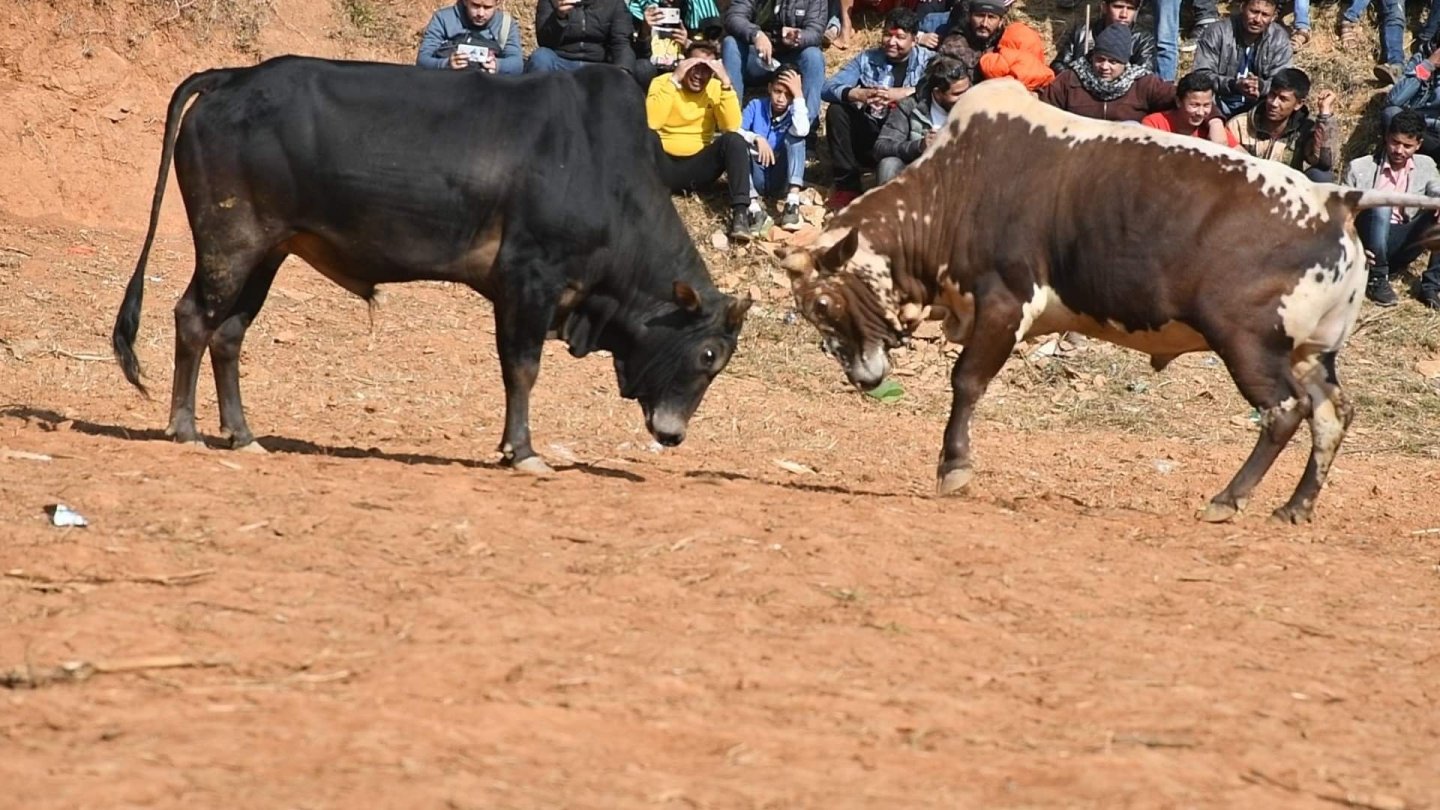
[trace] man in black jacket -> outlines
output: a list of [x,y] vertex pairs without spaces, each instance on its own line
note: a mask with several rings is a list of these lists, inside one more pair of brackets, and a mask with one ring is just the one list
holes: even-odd
[[722,44],[722,59],[728,75],[748,86],[768,82],[781,63],[795,64],[798,68],[807,109],[813,124],[820,114],[822,88],[825,82],[825,63],[821,49],[827,17],[827,0],[732,0],[724,16],[726,36]]
[[1073,26],[1059,43],[1055,60],[1051,64],[1051,68],[1057,75],[1070,66],[1073,61],[1084,58],[1093,46],[1095,36],[1109,26],[1116,24],[1130,27],[1132,37],[1132,52],[1129,59],[1129,64],[1141,66],[1151,72],[1156,72],[1156,39],[1150,31],[1138,29],[1134,25],[1142,0],[1106,0],[1102,5],[1102,14],[1088,28],[1082,25]]
[[536,33],[537,47],[526,64],[526,72],[574,70],[586,64],[611,63],[633,73],[635,65],[635,56],[632,48],[633,22],[627,6],[623,0],[538,0],[536,12]]

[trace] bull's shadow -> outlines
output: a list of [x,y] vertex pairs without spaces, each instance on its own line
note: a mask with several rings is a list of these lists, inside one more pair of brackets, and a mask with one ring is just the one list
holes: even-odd
[[694,470],[684,473],[684,478],[701,481],[711,480],[742,481],[806,492],[830,494],[853,495],[881,498],[908,499],[914,497],[915,493],[908,491],[884,491],[860,489],[838,485],[822,484],[811,484],[800,482],[779,482],[737,472],[706,470]]
[[[325,445],[302,439],[270,435],[258,437],[257,441],[267,450],[274,453],[354,459],[377,459],[410,465],[459,466],[472,469],[499,470],[507,469],[499,462],[416,453],[390,453],[375,447],[337,446]],[[161,428],[133,429],[118,425],[103,424],[80,419],[71,420],[55,411],[23,405],[12,404],[0,408],[0,417],[10,417],[36,422],[46,429],[55,430],[63,422],[69,422],[69,429],[82,434],[129,441],[174,442]],[[572,469],[595,477],[620,479],[634,483],[642,483],[647,479],[635,473],[581,463],[556,468],[561,473]],[[216,448],[225,447],[218,438],[206,437],[206,446]]]

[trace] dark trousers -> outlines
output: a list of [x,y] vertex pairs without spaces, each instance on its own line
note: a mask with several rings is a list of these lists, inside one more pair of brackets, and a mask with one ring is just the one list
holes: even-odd
[[731,206],[748,206],[750,190],[750,159],[747,142],[737,132],[719,133],[709,145],[693,155],[681,157],[672,156],[664,152],[660,145],[658,135],[653,139],[656,157],[662,179],[672,192],[692,191],[716,181],[722,174],[726,175]]
[[[1388,276],[1391,268],[1403,268],[1416,259],[1424,249],[1417,242],[1438,219],[1435,210],[1425,211],[1404,223],[1390,223],[1391,207],[1378,207],[1363,211],[1356,217],[1356,226],[1365,249],[1375,257],[1371,271],[1373,275]],[[1432,252],[1426,268],[1421,277],[1419,286],[1422,291],[1440,292],[1440,252]]]
[[832,161],[836,188],[851,191],[861,191],[861,173],[866,168],[875,168],[876,162],[873,149],[883,123],[872,118],[863,111],[848,103],[831,103],[826,113],[826,136]]

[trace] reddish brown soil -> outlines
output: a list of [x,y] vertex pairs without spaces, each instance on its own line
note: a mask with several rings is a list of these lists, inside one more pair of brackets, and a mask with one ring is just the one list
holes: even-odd
[[[976,426],[980,474],[968,497],[940,501],[929,495],[939,419],[844,392],[836,370],[775,385],[755,329],[703,405],[684,447],[653,454],[637,407],[618,398],[607,361],[548,349],[533,420],[539,449],[563,469],[542,481],[495,467],[502,401],[488,305],[470,293],[433,283],[391,289],[372,326],[364,306],[301,265],[288,264],[247,344],[243,380],[251,422],[270,456],[183,447],[164,441],[172,337],[169,310],[189,276],[188,233],[173,193],[153,265],[139,347],[156,399],[142,400],[107,359],[109,329],[141,237],[165,96],[205,54],[147,38],[103,70],[48,42],[80,4],[23,2],[0,13],[11,41],[0,97],[5,138],[21,146],[1,158],[0,302],[0,669],[33,676],[67,661],[120,664],[157,655],[209,666],[98,673],[84,681],[0,692],[0,807],[1328,807],[1420,808],[1440,804],[1440,472],[1433,461],[1379,452],[1342,455],[1313,526],[1279,530],[1262,521],[1298,478],[1304,455],[1292,446],[1237,524],[1205,526],[1191,516],[1240,464],[1249,438],[1204,446],[1111,433],[1012,432],[988,418]],[[304,18],[312,4],[274,3],[300,42],[272,24],[261,44],[324,52],[326,23]],[[42,509],[61,501],[85,514],[90,528],[55,529]],[[120,93],[133,93],[138,109],[118,122],[95,116]],[[215,433],[214,392],[207,372],[201,382],[201,425]]]

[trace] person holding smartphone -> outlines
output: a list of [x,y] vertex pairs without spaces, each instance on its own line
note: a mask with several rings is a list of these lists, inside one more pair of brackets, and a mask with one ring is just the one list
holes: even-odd
[[454,4],[436,11],[423,32],[416,60],[417,66],[433,69],[475,70],[503,74],[520,74],[524,68],[519,28],[513,17],[499,8],[501,0],[457,0]]
[[747,87],[767,86],[781,63],[794,64],[799,71],[804,97],[812,128],[820,113],[821,91],[825,82],[825,65],[822,49],[825,26],[828,16],[828,0],[732,0],[724,16],[726,36],[721,45],[722,60],[730,76]]

